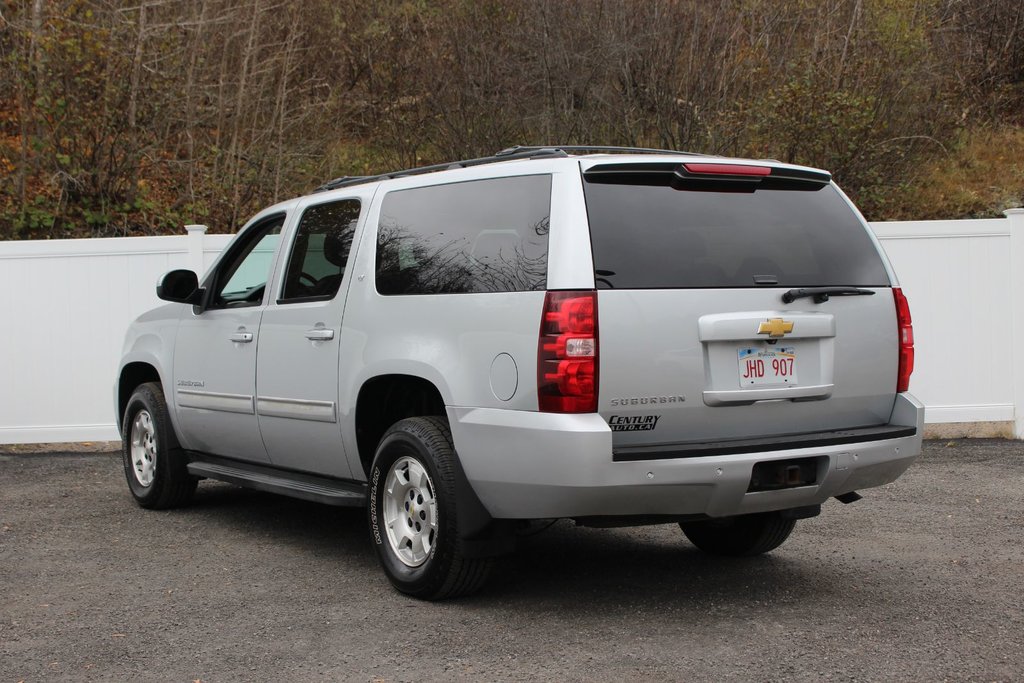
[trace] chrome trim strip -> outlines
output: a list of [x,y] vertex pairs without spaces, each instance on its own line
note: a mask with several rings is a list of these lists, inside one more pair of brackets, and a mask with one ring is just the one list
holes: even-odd
[[701,342],[739,341],[752,340],[764,341],[766,337],[758,333],[759,325],[773,318],[779,318],[794,324],[792,331],[777,339],[788,341],[793,339],[808,338],[832,338],[837,334],[834,314],[819,312],[802,312],[779,310],[766,310],[704,315],[698,319],[699,338]]
[[256,401],[258,414],[262,416],[304,420],[333,423],[337,421],[334,402],[262,396],[258,396]]
[[178,389],[176,392],[178,407],[202,409],[251,415],[255,413],[253,402],[253,396]]
[[741,403],[751,403],[763,400],[796,399],[818,400],[827,398],[831,395],[835,384],[814,385],[760,389],[703,391],[703,402],[709,406],[717,406]]

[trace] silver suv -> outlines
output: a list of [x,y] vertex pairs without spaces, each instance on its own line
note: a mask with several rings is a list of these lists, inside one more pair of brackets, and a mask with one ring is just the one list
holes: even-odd
[[115,390],[128,485],[141,507],[164,508],[187,503],[200,479],[211,478],[330,504],[366,507],[371,537],[386,574],[399,591],[428,600],[466,594],[482,585],[496,556],[512,549],[521,531],[537,520],[568,518],[592,527],[674,523],[698,549],[721,555],[755,555],[775,549],[790,535],[796,520],[815,516],[830,497],[852,503],[860,490],[896,480],[921,451],[923,408],[907,391],[914,353],[910,313],[891,267],[860,214],[824,171],[767,161],[709,157],[662,150],[580,147],[515,148],[490,157],[369,177],[340,177],[312,194],[267,208],[246,224],[205,277],[181,269],[164,275],[157,294],[170,303],[140,317],[128,331]]

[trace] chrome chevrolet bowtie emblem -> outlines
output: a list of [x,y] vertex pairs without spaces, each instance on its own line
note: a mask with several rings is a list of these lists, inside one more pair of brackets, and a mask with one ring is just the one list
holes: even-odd
[[772,318],[760,323],[757,334],[767,334],[772,338],[780,338],[793,331],[794,327],[794,323],[790,321],[786,321],[781,318]]

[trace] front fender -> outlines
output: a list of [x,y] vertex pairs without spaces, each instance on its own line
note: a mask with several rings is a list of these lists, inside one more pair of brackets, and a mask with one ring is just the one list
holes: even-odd
[[[182,305],[171,305],[161,307],[144,315],[132,323],[127,330],[113,389],[114,399],[115,422],[120,433],[123,408],[129,397],[132,387],[122,392],[122,378],[128,368],[134,364],[143,364],[151,367],[156,373],[162,385],[167,388],[173,377],[174,346]],[[177,419],[172,402],[167,400],[173,427],[178,431]]]

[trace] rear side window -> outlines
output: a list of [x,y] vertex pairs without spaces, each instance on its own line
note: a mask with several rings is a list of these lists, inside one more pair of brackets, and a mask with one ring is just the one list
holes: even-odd
[[890,286],[881,258],[857,216],[833,186],[807,183],[762,184],[758,187],[691,187],[672,181],[668,175],[652,174],[642,178],[605,174],[585,178],[584,185],[598,288],[722,288],[768,286]]
[[551,179],[548,174],[473,181],[395,191],[388,194],[383,201],[378,234],[376,274],[377,291],[385,295],[475,293],[544,290],[546,281]]

